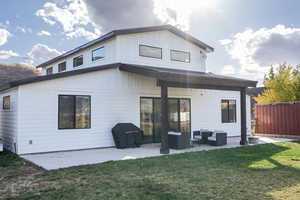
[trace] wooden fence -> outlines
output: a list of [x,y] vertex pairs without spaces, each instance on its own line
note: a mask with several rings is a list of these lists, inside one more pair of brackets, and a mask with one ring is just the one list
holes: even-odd
[[262,104],[256,104],[254,113],[255,125],[255,133],[262,135],[282,136],[291,137],[300,137],[300,102],[295,102],[291,103],[284,103]]

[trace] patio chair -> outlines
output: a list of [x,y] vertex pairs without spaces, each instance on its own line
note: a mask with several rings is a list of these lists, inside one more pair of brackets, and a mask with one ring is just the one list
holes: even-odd
[[222,131],[215,131],[213,135],[209,137],[208,138],[208,144],[215,146],[222,146],[227,144],[227,133]]
[[184,149],[190,147],[190,138],[188,134],[183,134],[179,132],[169,132],[168,135],[168,139],[169,147],[173,149]]
[[201,129],[198,131],[194,131],[193,134],[193,141],[197,141],[199,144],[203,144],[208,143],[208,137],[212,136],[213,132],[208,130],[209,129]]

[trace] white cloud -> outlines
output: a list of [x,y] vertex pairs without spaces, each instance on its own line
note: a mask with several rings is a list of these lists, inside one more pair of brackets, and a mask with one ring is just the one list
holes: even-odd
[[11,33],[5,29],[0,28],[0,46],[4,45],[6,43],[8,39],[8,37],[12,36],[11,35]]
[[23,33],[28,33],[26,32],[31,33],[32,33],[32,29],[30,28],[26,28],[18,26],[17,25],[16,30]]
[[2,60],[7,59],[8,59],[12,57],[18,57],[19,56],[18,53],[15,52],[11,50],[5,51],[7,50],[1,50],[0,53],[0,59],[4,59]]
[[235,68],[231,65],[225,65],[222,70],[222,74],[227,75],[234,75],[236,73]]
[[167,23],[180,28],[184,30],[188,30],[189,28],[191,15],[193,12],[202,13],[206,13],[211,11],[215,12],[219,12],[221,10],[217,8],[217,5],[216,0],[153,0],[154,5],[154,9],[153,11],[156,16],[164,23]]
[[55,49],[53,49],[51,48],[46,45],[38,43],[39,44],[34,45],[30,51],[27,55],[27,58],[28,62],[32,64],[41,63],[53,58],[61,54],[62,53]]
[[[42,18],[47,24],[53,25],[57,23],[61,25],[66,35],[69,35],[69,37],[84,37],[88,39],[92,38],[92,35],[99,34],[100,32],[99,27],[89,18],[87,7],[85,3],[81,0],[67,0],[67,5],[60,6],[57,4],[49,2],[45,3],[42,9],[39,9],[36,13],[36,15]],[[97,31],[92,32],[85,29],[89,25]]]
[[51,33],[47,31],[43,30],[39,32],[36,34],[39,36],[51,36]]
[[273,28],[262,28],[258,30],[247,29],[243,32],[239,32],[229,39],[221,40],[220,43],[224,46],[226,50],[232,58],[238,60],[241,66],[240,74],[248,77],[255,78],[262,80],[265,74],[271,65],[277,65],[281,63],[286,62],[289,64],[295,65],[300,63],[300,58],[299,54],[300,50],[300,28],[289,28],[282,25],[278,25]]
[[[100,34],[96,29],[94,34],[93,32],[88,31],[85,29],[81,27],[79,28],[78,28],[72,32],[70,32],[66,33],[66,35],[68,39],[80,37],[85,37],[86,39],[91,40],[95,39],[100,36],[98,35]],[[99,33],[97,34],[96,34],[97,32]]]

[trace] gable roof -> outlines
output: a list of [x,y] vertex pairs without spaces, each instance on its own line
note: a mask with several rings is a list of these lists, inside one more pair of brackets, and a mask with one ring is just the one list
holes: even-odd
[[28,78],[33,77],[40,75],[40,73],[36,68],[23,64],[2,63],[1,63],[0,64],[0,86],[6,84],[10,82]]
[[246,87],[255,87],[257,83],[256,81],[247,80],[233,77],[218,75],[211,73],[192,71],[172,69],[154,67],[150,66],[139,65],[135,65],[119,63],[112,63],[114,64],[103,65],[81,69],[59,73],[49,75],[39,76],[22,80],[14,81],[7,84],[2,87],[0,87],[0,91],[6,90],[10,88],[15,87],[22,85],[44,81],[73,76],[87,73],[109,69],[117,68],[122,71],[138,74],[154,78],[158,80],[171,81],[180,81],[186,83],[208,84],[211,85],[229,87],[239,88]]
[[214,51],[214,48],[206,44],[194,37],[187,33],[182,31],[177,28],[170,25],[163,25],[159,26],[144,27],[136,28],[132,28],[126,29],[114,30],[98,38],[80,46],[52,59],[41,64],[37,66],[37,68],[44,67],[53,63],[57,61],[65,58],[82,50],[92,46],[98,43],[105,41],[114,37],[118,35],[130,34],[148,32],[157,31],[161,31],[166,30],[198,46],[199,47],[204,49],[205,51],[212,52]]

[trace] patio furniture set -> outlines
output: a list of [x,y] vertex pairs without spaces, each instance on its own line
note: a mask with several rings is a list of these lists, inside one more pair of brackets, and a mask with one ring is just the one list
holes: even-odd
[[[192,147],[194,143],[202,144],[206,144],[216,146],[222,146],[227,144],[227,133],[222,131],[211,130],[205,129],[201,129],[197,131],[194,131],[191,138],[189,134],[185,134],[178,132],[168,132],[168,139],[169,147],[173,149],[183,149]],[[131,123],[118,123],[114,128],[113,126],[112,132],[116,147],[120,149],[138,147],[142,144],[142,139],[143,131],[133,124]]]
[[193,132],[192,138],[190,138],[190,136],[186,134],[177,133],[173,132],[169,132],[168,137],[169,143],[169,147],[175,149],[183,149],[191,147],[194,143],[198,143],[199,145],[204,144],[206,144],[216,146],[222,146],[227,144],[227,133],[223,131],[210,130],[206,129],[201,129],[201,130]]

